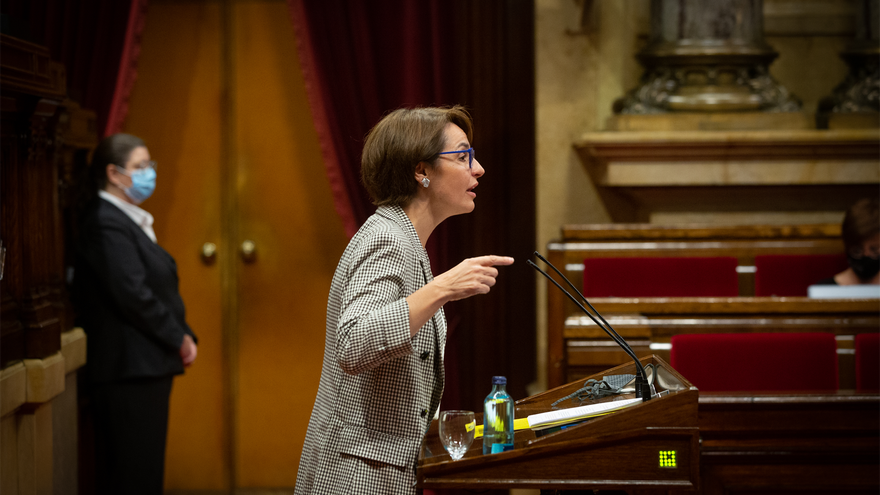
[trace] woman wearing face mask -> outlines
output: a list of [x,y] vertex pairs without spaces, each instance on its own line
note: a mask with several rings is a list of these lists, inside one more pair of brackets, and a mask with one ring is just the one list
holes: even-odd
[[849,268],[831,278],[819,282],[819,284],[838,285],[880,284],[880,205],[877,199],[866,198],[857,202],[847,210],[842,226],[842,234],[848,260]]
[[138,205],[152,194],[156,183],[156,167],[143,141],[133,135],[115,134],[103,140],[95,150],[89,172],[98,193],[80,220],[72,294],[79,322],[88,336],[87,376],[94,421],[97,493],[161,494],[163,490],[164,462],[169,400],[173,377],[194,361],[197,353],[195,336],[185,321],[184,305],[179,293],[176,266],[172,257],[156,243],[152,216]]

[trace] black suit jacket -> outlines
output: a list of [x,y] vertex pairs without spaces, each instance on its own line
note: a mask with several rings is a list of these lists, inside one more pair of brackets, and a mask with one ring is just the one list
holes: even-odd
[[148,237],[138,225],[116,206],[99,197],[90,206],[81,221],[73,281],[72,298],[76,306],[78,322],[84,329],[88,339],[88,375],[92,382],[107,382],[139,377],[152,377],[182,374],[184,369],[179,352],[185,333],[195,337],[185,320],[185,308],[179,293],[176,262],[166,251]]

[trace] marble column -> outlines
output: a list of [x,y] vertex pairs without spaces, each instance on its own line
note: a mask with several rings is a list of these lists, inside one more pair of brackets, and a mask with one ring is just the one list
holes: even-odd
[[651,0],[651,35],[648,45],[636,56],[646,69],[639,85],[614,103],[614,112],[620,114],[647,114],[675,112],[751,111],[792,112],[801,110],[801,102],[770,76],[768,66],[778,55],[765,41],[763,35],[763,2],[759,0]]

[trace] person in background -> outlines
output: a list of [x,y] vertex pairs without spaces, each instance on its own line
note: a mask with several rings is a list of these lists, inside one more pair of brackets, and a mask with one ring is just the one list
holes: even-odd
[[846,251],[849,268],[831,278],[820,281],[819,285],[837,285],[880,284],[880,202],[876,199],[866,198],[857,202],[847,210],[842,225],[842,235]]
[[353,237],[344,252],[333,277],[329,295],[323,368],[297,474],[295,494],[415,494],[415,467],[424,435],[439,407],[444,385],[443,355],[446,342],[446,322],[442,306],[447,302],[487,293],[495,284],[499,265],[512,265],[512,257],[486,256],[468,259],[439,276],[433,277],[425,245],[434,229],[448,217],[471,212],[475,208],[476,188],[485,171],[473,152],[471,118],[461,106],[446,108],[397,109],[384,117],[367,135],[362,155],[362,181],[378,208]]
[[156,181],[156,165],[142,139],[128,134],[115,134],[104,139],[95,150],[89,171],[98,195],[90,203],[80,221],[72,294],[79,324],[88,335],[87,376],[95,430],[95,472],[97,492],[103,494],[162,494],[170,392],[173,378],[195,361],[197,353],[196,338],[186,321],[184,305],[178,290],[178,279],[175,261],[156,241],[152,216],[138,205],[152,194]]

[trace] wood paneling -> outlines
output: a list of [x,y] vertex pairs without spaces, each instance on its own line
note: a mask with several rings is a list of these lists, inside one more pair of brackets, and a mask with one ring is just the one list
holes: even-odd
[[[94,145],[94,114],[80,109],[78,105],[66,98],[64,66],[51,60],[45,47],[0,34],[0,80],[3,96],[0,102],[0,191],[0,240],[6,252],[2,283],[2,320],[0,367],[22,358],[45,358],[59,351],[61,333],[72,327],[72,312],[65,284],[65,259],[68,246],[65,235],[64,220],[70,217],[73,205],[66,193],[71,181],[73,163],[67,158]],[[84,125],[85,129],[71,128],[72,121]]]
[[709,495],[736,493],[876,493],[880,487],[880,399],[876,394],[866,395],[843,393],[827,395],[756,395],[720,393],[714,394],[701,393],[699,404],[699,421],[701,440],[701,469],[702,493]]
[[317,391],[323,359],[327,300],[331,278],[348,240],[334,206],[307,100],[286,2],[241,2],[234,3],[235,125],[236,147],[234,170],[238,192],[239,246],[245,239],[254,241],[257,251],[254,262],[239,262],[238,382],[237,387],[237,478],[239,487],[293,486],[307,427]]

